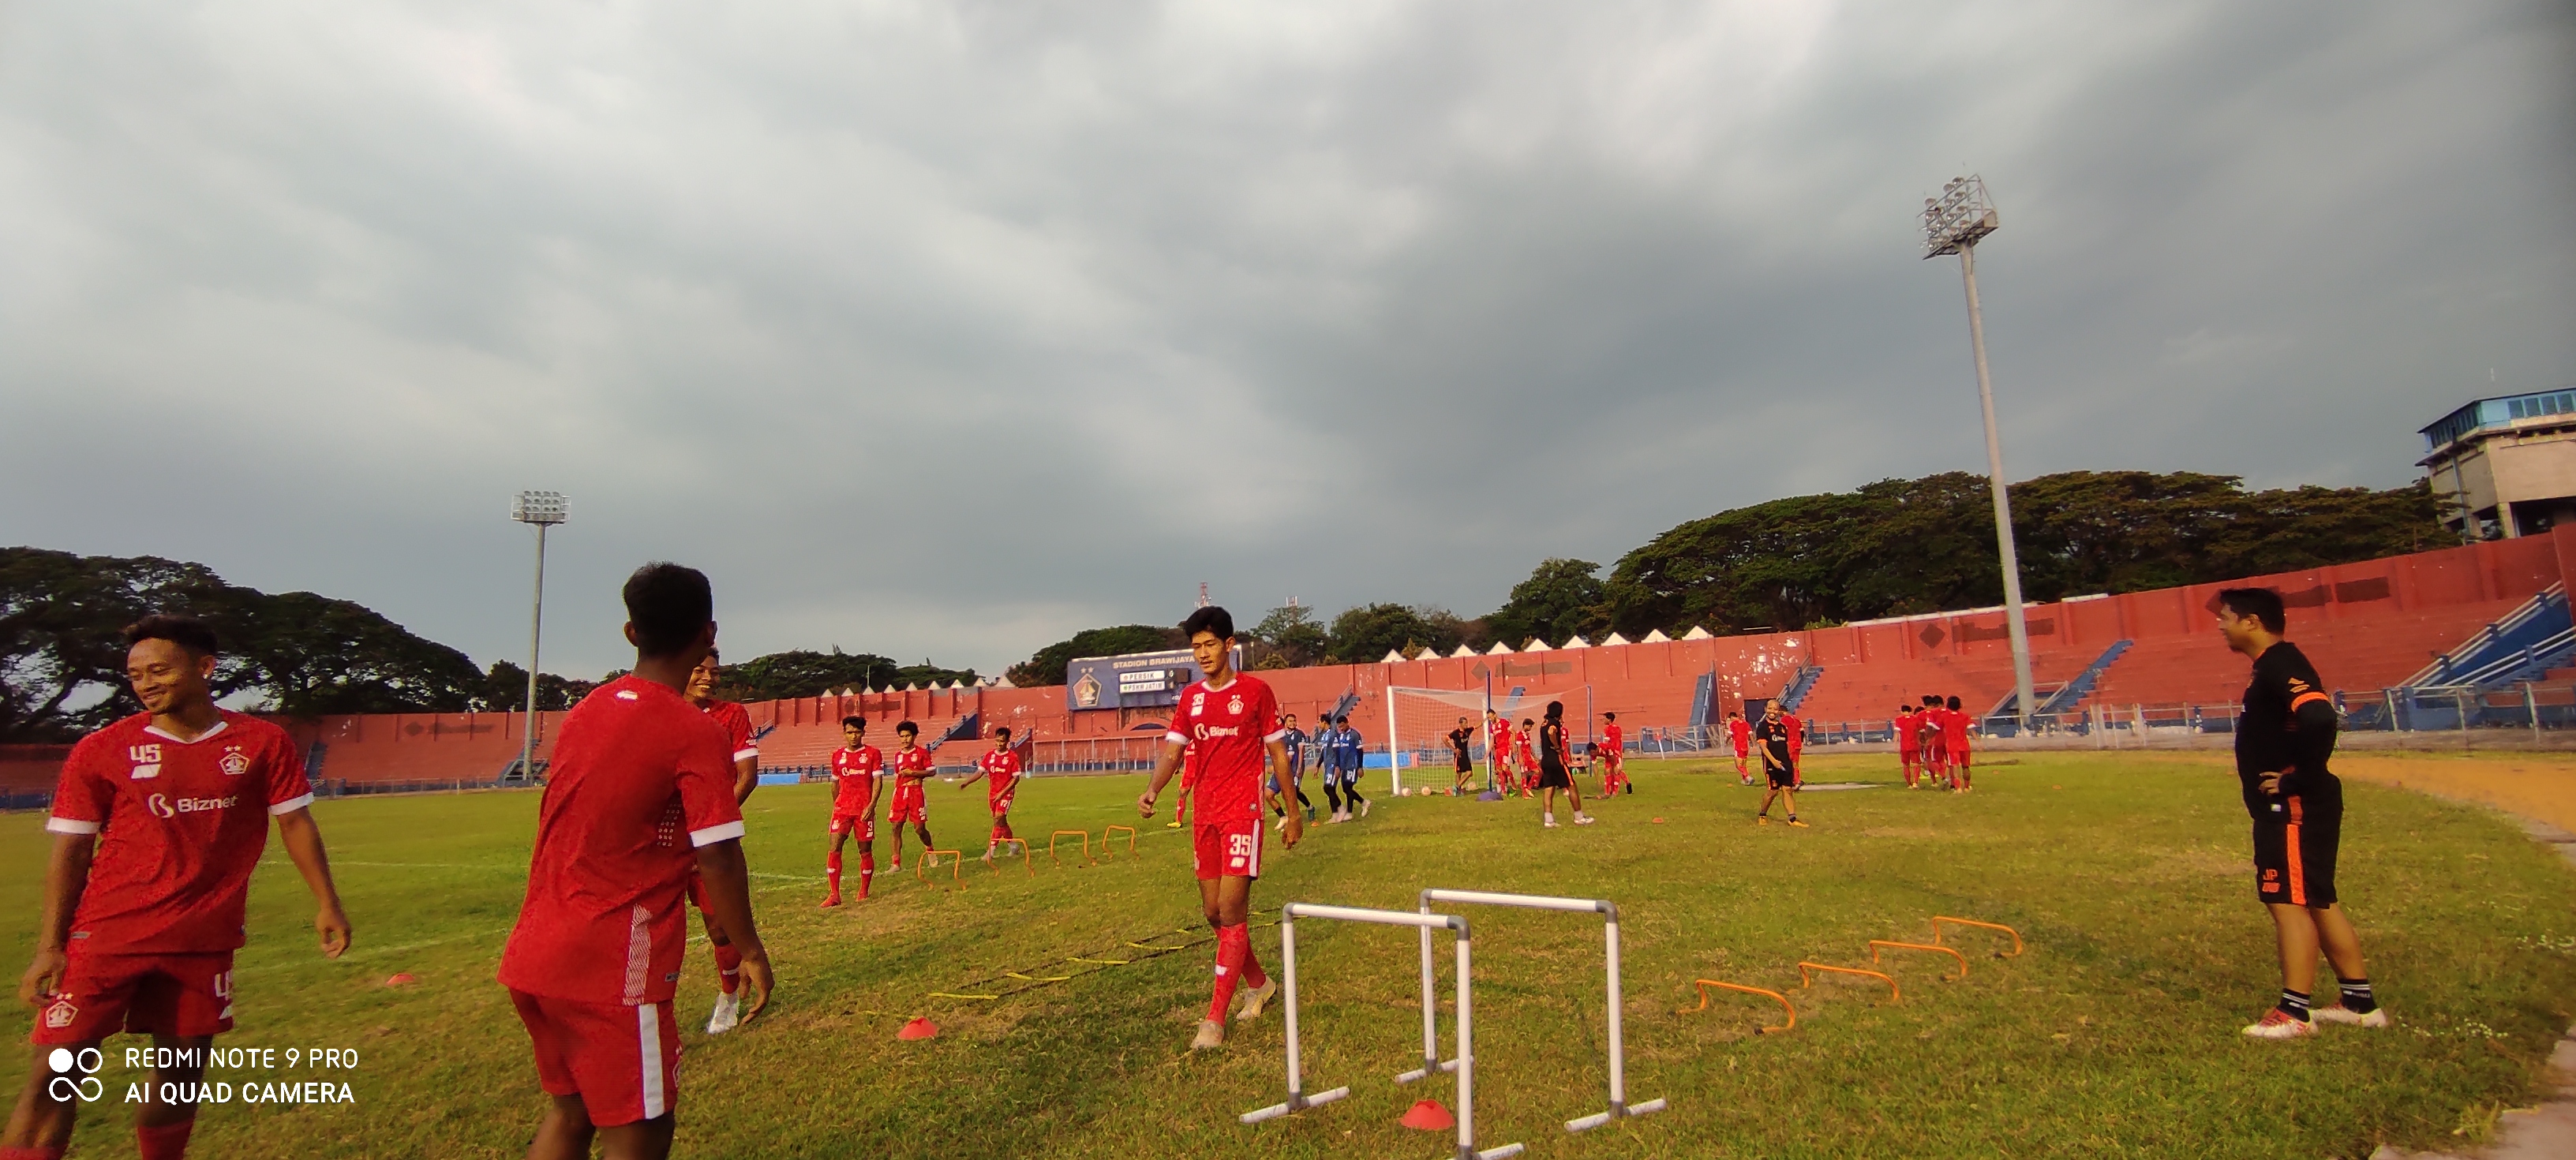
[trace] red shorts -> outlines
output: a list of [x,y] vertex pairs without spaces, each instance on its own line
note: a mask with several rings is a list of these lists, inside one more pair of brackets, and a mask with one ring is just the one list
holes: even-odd
[[1224,877],[1259,878],[1261,868],[1261,844],[1264,828],[1261,819],[1257,818],[1215,823],[1201,822],[1194,827],[1194,868],[1198,880],[1212,880]]
[[186,954],[95,954],[74,949],[54,995],[40,1008],[31,1042],[46,1045],[94,1041],[121,1032],[192,1037],[211,1036],[232,1030],[232,951]]
[[836,835],[845,833],[863,842],[872,842],[874,837],[873,818],[863,803],[853,812],[843,812],[838,806],[830,818],[829,833]]
[[1016,791],[1012,794],[1008,794],[998,797],[988,797],[988,806],[993,817],[998,818],[1003,817],[1011,809]]
[[892,796],[892,802],[888,819],[890,823],[900,826],[907,821],[926,826],[926,797],[921,779],[905,779],[899,780]]
[[1747,759],[1750,751],[1747,743],[1739,742],[1734,745],[1734,755],[1740,761]]
[[1954,763],[1964,765],[1970,764],[1971,748],[1967,743],[1962,742],[1952,744],[1948,749],[1949,759]]
[[512,988],[511,999],[530,1036],[542,1089],[551,1096],[579,1095],[594,1127],[612,1127],[660,1118],[675,1109],[678,1093],[676,1071],[682,1051],[676,1021],[669,1003],[637,1005],[591,1003],[530,995]]

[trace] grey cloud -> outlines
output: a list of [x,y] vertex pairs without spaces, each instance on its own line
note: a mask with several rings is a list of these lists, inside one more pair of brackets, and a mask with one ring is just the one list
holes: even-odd
[[576,505],[551,559],[550,654],[577,673],[617,664],[615,581],[642,558],[678,557],[715,572],[732,652],[834,644],[993,669],[1091,623],[1174,619],[1203,579],[1234,605],[1400,599],[1481,612],[1543,555],[1610,557],[1674,522],[1746,501],[1982,463],[1955,264],[1918,261],[1912,210],[1962,166],[1987,175],[2006,217],[1979,261],[2012,472],[2127,466],[2245,473],[2259,483],[2397,483],[2412,475],[2413,429],[2476,392],[2576,382],[2576,211],[2565,5],[1241,4],[293,5],[18,5],[0,29],[0,474],[11,497],[0,540],[201,558],[243,583],[347,594],[488,661],[523,650],[527,544],[500,514],[517,487],[559,487]]

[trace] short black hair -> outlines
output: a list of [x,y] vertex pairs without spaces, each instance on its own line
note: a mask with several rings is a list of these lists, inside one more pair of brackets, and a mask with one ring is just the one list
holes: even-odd
[[1012,734],[1011,729],[1006,726],[996,728],[996,736],[1001,739],[1007,740]]
[[899,734],[911,734],[917,736],[920,732],[919,726],[911,720],[906,720],[899,723],[895,728],[895,732]]
[[1946,706],[1949,710],[1956,711],[1961,709],[1962,704],[1959,698],[1955,696],[1950,696],[1946,702]]
[[712,591],[706,575],[694,569],[665,561],[655,561],[638,568],[624,584],[623,596],[640,655],[647,657],[671,656],[688,647],[712,619]]
[[852,715],[843,717],[841,724],[845,727],[855,727],[864,731],[868,721],[862,716]]
[[183,614],[150,614],[128,625],[122,631],[128,648],[147,640],[157,639],[170,641],[196,657],[210,656],[220,651],[218,637],[211,627],[196,617]]
[[1562,719],[1564,710],[1562,701],[1550,701],[1546,707],[1545,716],[1550,721],[1557,721]]
[[1615,712],[1603,712],[1603,716],[1605,720],[1610,720],[1615,721],[1616,717]]
[[1179,626],[1186,638],[1194,638],[1197,633],[1205,630],[1220,639],[1232,639],[1235,635],[1234,623],[1229,612],[1221,606],[1210,605],[1195,609]]
[[2223,588],[2217,595],[2218,604],[2239,616],[2254,616],[2267,631],[2277,635],[2286,630],[2286,612],[2282,596],[2273,588]]
[[1928,707],[1937,707],[1941,702],[1941,697],[1937,694],[1926,694],[1922,699],[1924,705]]

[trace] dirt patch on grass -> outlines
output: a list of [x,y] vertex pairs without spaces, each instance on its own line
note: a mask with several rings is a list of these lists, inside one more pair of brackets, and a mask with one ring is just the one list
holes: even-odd
[[2457,756],[2427,754],[2337,755],[2332,766],[2340,776],[2421,791],[2443,797],[2479,802],[2550,823],[2576,833],[2576,755],[2532,754]]

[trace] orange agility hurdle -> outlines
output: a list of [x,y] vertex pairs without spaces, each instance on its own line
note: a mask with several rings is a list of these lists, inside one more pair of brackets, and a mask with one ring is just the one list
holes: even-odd
[[1057,859],[1058,842],[1064,834],[1074,834],[1081,843],[1082,851],[1086,864],[1096,864],[1090,853],[1087,830],[1060,829],[1053,832],[1050,841],[1050,854],[1051,860]]
[[953,886],[962,887],[962,880],[957,873],[962,862],[962,852],[955,850],[934,850],[924,850],[924,855],[917,867],[916,875],[918,880],[926,881],[926,871],[933,865],[938,855],[947,855],[950,859]]
[[1933,941],[1936,945],[1942,942],[1943,923],[2002,931],[2010,935],[2013,940],[2013,950],[2008,953],[1998,953],[1998,957],[2017,957],[2024,952],[2023,942],[2017,931],[2006,925],[1948,916],[1935,916],[1931,919],[1935,933]]
[[1959,973],[1957,978],[1964,979],[1968,974],[1968,965],[1964,955],[1952,948],[1936,945],[1917,944],[1887,940],[1870,940],[1869,944],[1873,963],[1878,963],[1881,949],[1885,948],[1949,954],[1959,961]]
[[1711,999],[1708,988],[1715,987],[1768,997],[1779,1003],[1787,1013],[1788,1022],[1780,1026],[1762,1026],[1757,1030],[1762,1034],[1782,1033],[1793,1029],[1796,1023],[1796,1013],[1794,1007],[1786,997],[1775,991],[1710,979],[1695,980],[1701,1002],[1694,1011],[1707,1009]]
[[[1006,851],[1009,846],[1016,845],[1020,848],[1024,862],[1024,868],[1029,876],[1034,876],[1034,869],[1027,840],[1015,837],[999,839],[996,847]],[[995,861],[992,866],[997,872],[1001,872],[1001,864]],[[1003,857],[1008,857],[1006,852]]]
[[1129,853],[1133,855],[1138,831],[1133,827],[1115,824],[1104,827],[1101,856],[1104,861],[1110,856],[1110,842],[1112,834],[1123,831],[1129,835]]
[[1880,972],[1801,961],[1798,965],[1802,978],[1802,987],[1812,986],[1812,972],[1821,971],[1875,978],[1887,983],[1891,989],[1891,1002],[1901,1001],[1901,994],[1896,981],[1890,976]]

